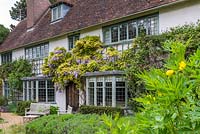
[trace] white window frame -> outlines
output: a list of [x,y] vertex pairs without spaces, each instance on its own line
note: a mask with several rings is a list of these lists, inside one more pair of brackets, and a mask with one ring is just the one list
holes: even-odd
[[[148,16],[135,19],[125,22],[109,26],[104,28],[103,31],[103,40],[106,45],[113,45],[119,43],[128,42],[126,41],[131,41],[135,38],[131,39],[129,39],[129,24],[135,22],[136,22],[136,37],[137,37],[139,33],[138,28],[140,21],[146,21],[146,26],[145,24],[146,29],[146,33],[148,36],[149,30],[148,32],[149,23],[147,23],[148,18],[149,19],[156,18],[155,27],[156,30],[152,32],[153,34],[151,35],[155,35],[159,34],[159,15],[157,14],[152,15]],[[127,31],[126,35],[127,35],[125,40],[120,40],[120,26],[122,25],[126,25],[126,33]],[[114,27],[118,27],[118,41],[112,42],[112,31],[110,30]],[[105,38],[105,32],[109,32],[109,39],[107,38]]]
[[[87,77],[86,80],[86,105],[103,106],[122,107],[127,107],[128,99],[128,95],[127,84],[123,77],[113,76],[99,76],[97,77]],[[117,103],[117,99],[116,96],[117,96],[116,92],[117,90],[115,89],[120,87],[116,87],[116,83],[120,81],[125,83],[124,90],[124,98],[125,96],[124,106],[121,106],[121,105]],[[112,88],[112,100],[110,105],[109,106],[106,102],[106,82],[109,82],[113,85],[108,88]],[[97,88],[99,88],[98,85],[97,87],[97,82],[102,82],[103,84],[103,86],[101,87],[99,87],[104,89],[101,90],[103,91],[102,95],[102,104],[100,104],[97,102],[98,98],[97,93]],[[89,85],[90,81],[92,83],[94,83],[93,90],[93,98],[95,99],[90,99],[90,93],[89,89],[91,88]],[[89,102],[92,100],[93,100],[93,102]]]

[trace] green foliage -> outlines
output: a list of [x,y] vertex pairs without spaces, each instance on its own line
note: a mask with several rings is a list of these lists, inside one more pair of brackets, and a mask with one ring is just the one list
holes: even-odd
[[[189,56],[188,61],[185,57],[186,47],[189,45],[184,45],[179,42],[166,42],[165,45],[165,50],[169,51],[170,55],[166,62],[165,66],[161,69],[157,69],[153,68],[138,75],[145,82],[146,90],[151,91],[147,94],[145,94],[141,97],[136,99],[137,101],[141,103],[143,107],[142,112],[136,114],[134,126],[135,133],[139,134],[142,133],[151,133],[153,134],[158,133],[173,134],[200,133],[200,122],[199,95],[200,83],[199,85],[200,77],[199,78],[200,70],[199,65],[200,61],[200,52],[198,49],[195,54]],[[173,73],[169,73],[170,70]]]
[[134,132],[133,127],[131,126],[135,125],[133,123],[133,119],[135,118],[131,117],[127,117],[119,118],[119,114],[118,116],[115,116],[114,120],[112,116],[108,116],[104,114],[102,117],[102,119],[104,123],[108,128],[104,129],[101,128],[97,133],[98,134],[133,134]]
[[0,96],[0,106],[6,106],[8,103],[8,101],[6,97],[2,96]]
[[103,44],[97,36],[85,36],[87,37],[81,39],[77,41],[75,47],[73,48],[71,53],[67,52],[65,48],[56,48],[53,53],[52,51],[49,56],[49,57],[45,59],[45,62],[43,66],[43,74],[53,77],[53,80],[57,86],[61,88],[71,82],[75,83],[78,88],[80,89],[82,85],[80,84],[83,83],[80,78],[87,72],[92,72],[102,70],[112,70],[118,68],[118,64],[120,67],[120,64],[115,63],[112,58],[116,58],[118,53],[112,49],[113,52],[108,54],[109,59],[108,60],[104,60],[102,55],[101,53],[103,45]]
[[25,108],[29,108],[31,103],[30,101],[21,101],[17,103],[17,107],[16,112],[18,115],[24,116],[25,114]]
[[123,109],[119,108],[109,107],[90,106],[83,105],[80,107],[80,111],[78,111],[82,114],[97,114],[101,115],[103,114],[112,115],[114,116],[118,114],[121,115],[125,114],[123,113]]
[[8,35],[9,33],[9,29],[6,28],[2,25],[0,25],[0,44],[3,43],[3,42]]
[[26,7],[26,0],[19,0],[21,1],[16,1],[16,2],[12,8],[11,6],[11,10],[9,10],[11,18],[17,21],[20,21],[26,18],[27,14]]
[[[126,51],[124,53],[121,59],[121,63],[122,65],[124,61],[125,67],[126,77],[128,81],[129,89],[132,98],[140,97],[142,92],[143,94],[145,91],[150,92],[146,90],[145,89],[143,83],[143,82],[136,74],[145,70],[149,70],[152,67],[159,68],[163,67],[164,61],[168,56],[169,52],[164,49],[163,50],[163,45],[167,40],[178,41],[184,44],[187,44],[186,52],[185,54],[186,56],[194,52],[199,46],[200,41],[199,37],[200,29],[200,22],[195,23],[197,24],[192,24],[181,26],[180,26],[173,28],[166,32],[161,34],[162,35],[148,36],[150,35],[144,36],[145,35],[136,38],[133,43],[132,47]],[[138,111],[138,107],[141,106],[133,99],[129,101],[129,102],[134,111]]]
[[[162,67],[163,61],[166,56],[166,52],[163,49],[161,44],[165,41],[165,38],[161,35],[158,35],[154,36],[142,36],[135,39],[131,48],[125,51],[122,56],[120,60],[121,62],[125,64],[125,68],[124,68],[126,76],[126,78],[128,81],[129,90],[131,97],[131,98],[135,98],[140,96],[141,94],[145,92],[145,90],[143,82],[136,74],[144,70],[149,70],[149,68],[154,67],[158,68]],[[132,99],[132,100],[129,100],[129,105],[134,111],[138,111],[140,109],[138,109],[140,105],[139,103]]]
[[0,76],[3,80],[8,79],[8,82],[11,89],[15,89],[19,90],[22,89],[22,83],[21,78],[31,76],[32,68],[31,63],[30,65],[29,61],[23,59],[19,59],[14,61],[13,62],[4,64],[0,66]]
[[25,134],[25,127],[22,125],[14,125],[6,129],[3,129],[1,132],[0,130],[0,134]]
[[50,114],[52,115],[53,114],[57,114],[58,113],[58,109],[60,108],[54,106],[50,106]]
[[77,114],[75,115],[69,114],[67,115],[55,115],[45,116],[37,119],[26,125],[26,134],[68,134],[93,134],[99,130],[100,128],[104,128],[105,126],[101,121],[101,120],[100,116],[96,115],[83,115]]
[[14,102],[10,103],[9,103],[7,107],[9,112],[14,113],[16,113],[17,108],[17,104]]

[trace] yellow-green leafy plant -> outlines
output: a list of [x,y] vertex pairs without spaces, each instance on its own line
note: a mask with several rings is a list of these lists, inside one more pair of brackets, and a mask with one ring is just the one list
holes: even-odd
[[164,46],[165,50],[170,52],[170,54],[163,68],[159,69],[154,68],[139,74],[138,76],[144,81],[146,90],[149,92],[136,100],[142,104],[142,111],[136,114],[134,125],[134,133],[138,134],[142,134],[146,133],[151,134],[196,134],[200,133],[200,77],[200,52],[199,48],[193,55],[188,56],[188,58],[185,58],[186,54],[187,42],[186,45],[179,42],[166,42]]

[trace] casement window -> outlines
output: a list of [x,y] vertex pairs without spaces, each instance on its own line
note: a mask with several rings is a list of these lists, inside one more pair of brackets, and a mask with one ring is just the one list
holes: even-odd
[[25,49],[25,58],[31,62],[33,66],[33,74],[37,75],[42,74],[42,70],[41,69],[44,62],[44,58],[48,56],[49,52],[49,46],[46,42],[45,44],[37,45],[39,46],[30,47]]
[[136,19],[119,24],[114,25],[112,26],[106,27],[103,29],[103,33],[104,43],[108,45],[110,44],[117,43],[125,41],[128,41],[133,39],[138,36],[142,34],[150,35],[154,35],[158,34],[158,15],[151,15],[153,16],[149,16],[141,18]]
[[4,64],[11,62],[12,62],[12,52],[9,52],[1,54],[1,63]]
[[24,96],[23,100],[29,101],[44,102],[55,102],[55,94],[54,83],[50,80],[24,80],[23,83],[23,94],[24,92],[23,96]]
[[86,78],[86,105],[103,106],[122,107],[127,107],[128,92],[126,87],[126,83],[123,77],[119,76],[99,76],[95,77],[90,77]]
[[51,9],[52,13],[52,17],[51,21],[55,21],[63,18],[67,13],[70,9],[70,7],[64,4],[59,4],[61,5],[56,6]]
[[74,48],[76,41],[79,40],[80,36],[81,35],[78,34],[70,36],[68,38],[68,46],[69,44],[68,49],[69,51]]

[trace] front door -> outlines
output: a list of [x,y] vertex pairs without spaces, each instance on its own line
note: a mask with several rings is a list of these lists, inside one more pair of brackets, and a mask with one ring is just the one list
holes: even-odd
[[73,111],[76,111],[78,109],[79,105],[79,93],[78,89],[76,89],[74,84],[68,84],[70,85],[66,87],[66,103],[67,105],[65,106],[71,105],[69,106],[73,107]]

